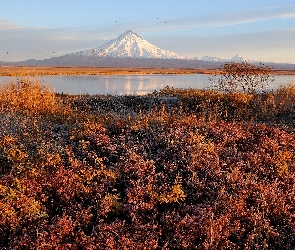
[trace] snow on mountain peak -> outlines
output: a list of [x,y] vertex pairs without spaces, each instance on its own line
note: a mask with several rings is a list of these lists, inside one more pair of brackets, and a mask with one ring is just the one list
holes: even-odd
[[237,55],[233,56],[233,57],[229,59],[225,59],[211,56],[195,57],[192,59],[197,60],[199,60],[211,62],[243,62],[247,61],[254,62],[258,62],[256,61],[250,60],[245,57],[240,56]]
[[108,42],[97,48],[90,50],[83,51],[76,53],[80,56],[102,57],[135,58],[148,58],[171,59],[182,59],[184,58],[174,53],[169,51],[163,50],[148,42],[142,38],[133,31],[128,29],[127,31],[120,35],[115,39],[111,40]]
[[118,38],[126,36],[132,36],[134,35],[139,36],[136,34],[137,33],[132,30],[128,30],[126,31],[120,35],[119,34]]
[[238,62],[250,61],[245,57],[243,57],[241,56],[236,55],[234,56],[229,60],[233,62],[239,61]]

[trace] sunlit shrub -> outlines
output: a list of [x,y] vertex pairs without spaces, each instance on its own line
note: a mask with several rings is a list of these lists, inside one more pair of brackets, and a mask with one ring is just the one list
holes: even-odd
[[0,85],[0,106],[3,108],[9,108],[10,111],[21,111],[31,113],[50,112],[54,112],[59,106],[54,92],[48,87],[40,83],[39,79],[25,78],[21,77],[16,80],[6,84]]
[[180,182],[178,177],[177,177],[173,186],[169,192],[158,195],[157,198],[158,199],[160,203],[168,203],[184,201],[186,196],[185,195],[184,191],[182,190],[182,186]]

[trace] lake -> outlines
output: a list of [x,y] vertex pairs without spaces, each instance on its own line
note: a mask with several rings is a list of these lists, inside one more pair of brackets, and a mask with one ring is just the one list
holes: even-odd
[[[204,89],[209,87],[210,83],[209,79],[210,75],[200,74],[158,75],[148,75],[110,75],[64,76],[41,76],[40,79],[44,84],[49,86],[58,93],[77,94],[101,94],[124,95],[124,94],[141,95],[162,89],[167,86],[177,88],[191,88]],[[268,87],[271,89],[275,89],[281,86],[289,84],[295,84],[295,75],[280,75],[275,77],[275,81]],[[2,77],[0,79],[0,84],[14,79],[14,77]]]

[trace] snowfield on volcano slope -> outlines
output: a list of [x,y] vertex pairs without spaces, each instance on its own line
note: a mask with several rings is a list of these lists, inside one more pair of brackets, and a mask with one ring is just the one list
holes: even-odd
[[75,53],[72,55],[87,57],[87,56],[92,57],[102,57],[135,58],[147,58],[170,59],[183,59],[185,58],[180,56],[175,53],[165,50],[159,48],[142,38],[133,31],[129,30],[124,33],[117,37],[117,38],[110,41],[97,48],[96,48]]

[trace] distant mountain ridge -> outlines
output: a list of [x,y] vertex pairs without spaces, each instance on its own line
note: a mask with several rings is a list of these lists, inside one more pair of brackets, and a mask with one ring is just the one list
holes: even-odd
[[[259,63],[259,61],[252,61],[237,55],[228,60],[210,56],[187,58],[177,55],[176,53],[161,49],[150,43],[131,30],[128,30],[117,37],[96,48],[82,51],[48,59],[42,60],[38,60],[32,59],[24,61],[10,63],[0,62],[0,66],[11,65],[38,66],[48,66],[71,67],[79,66],[80,67],[125,67],[142,68],[146,67],[151,68],[189,68],[218,69],[224,62],[235,61],[249,61],[252,63]],[[266,64],[277,69],[295,70],[295,64],[287,63],[273,63],[267,62]]]
[[254,62],[258,62],[260,61],[249,60],[248,58],[236,55],[231,58],[229,59],[224,59],[216,57],[211,56],[195,57],[194,56],[193,60],[201,60],[209,62],[234,62],[238,61],[240,62],[247,61]]

